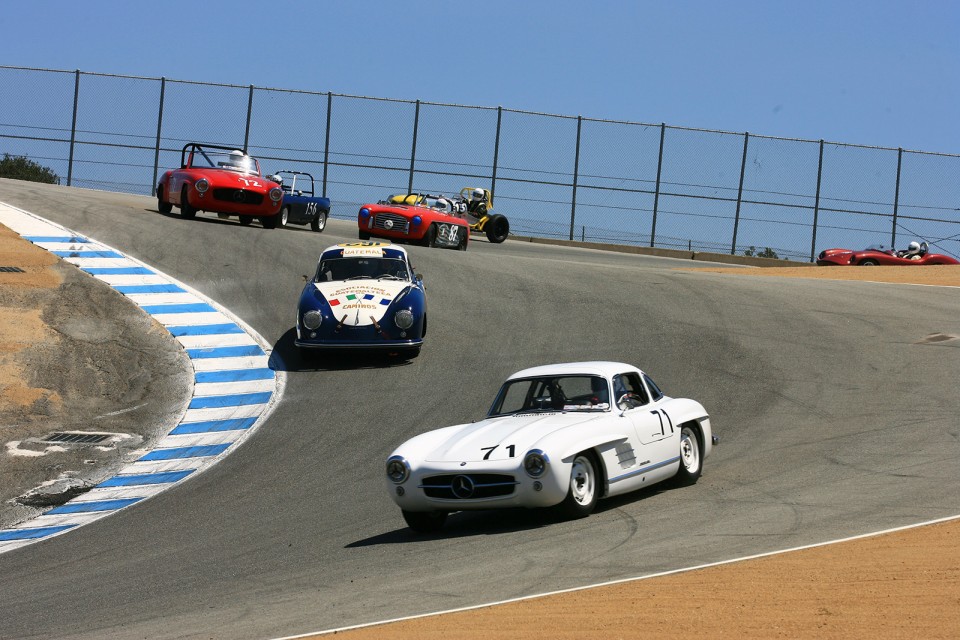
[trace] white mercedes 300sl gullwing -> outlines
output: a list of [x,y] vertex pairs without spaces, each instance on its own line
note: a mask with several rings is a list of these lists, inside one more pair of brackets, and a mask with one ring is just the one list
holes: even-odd
[[702,464],[716,442],[706,410],[695,400],[666,397],[648,375],[631,365],[613,362],[583,362],[546,365],[523,370],[509,377],[496,396],[486,420],[433,430],[406,441],[393,452],[386,462],[386,486],[408,525],[418,533],[441,529],[449,512],[510,507],[556,507],[565,518],[585,517],[593,511],[599,498],[618,495],[671,479],[682,485],[695,483],[701,474]]

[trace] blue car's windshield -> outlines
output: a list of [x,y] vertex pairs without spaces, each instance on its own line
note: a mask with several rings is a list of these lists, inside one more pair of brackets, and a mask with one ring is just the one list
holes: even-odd
[[404,260],[396,258],[370,257],[329,258],[320,262],[313,282],[325,282],[358,279],[379,279],[410,280],[409,270]]
[[530,412],[582,411],[606,411],[610,409],[608,383],[606,379],[600,376],[582,375],[564,375],[520,379],[509,381],[503,385],[490,411],[489,416],[497,416]]

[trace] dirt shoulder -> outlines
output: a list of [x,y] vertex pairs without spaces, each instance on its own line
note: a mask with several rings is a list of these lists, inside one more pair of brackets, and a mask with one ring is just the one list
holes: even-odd
[[686,268],[682,270],[731,274],[742,276],[844,280],[956,287],[960,287],[960,265],[933,265],[918,267],[887,266],[867,267],[846,266],[824,267],[791,267],[745,268],[710,267]]
[[[0,490],[0,529],[36,516],[43,508],[60,504],[114,474],[122,466],[142,455],[141,450],[166,433],[183,414],[192,384],[190,360],[169,333],[125,297],[47,251],[30,243],[0,224],[0,266],[11,268],[0,270]],[[52,434],[67,432],[104,435],[101,443],[75,444],[48,441]]]

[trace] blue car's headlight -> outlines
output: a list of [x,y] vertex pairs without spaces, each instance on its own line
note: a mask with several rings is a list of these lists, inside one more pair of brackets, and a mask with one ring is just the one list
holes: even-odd
[[415,318],[412,312],[407,309],[401,309],[394,314],[394,321],[397,327],[404,330],[408,329],[413,326]]
[[315,330],[322,324],[322,316],[320,312],[316,310],[310,310],[303,314],[302,320],[304,327],[310,330]]

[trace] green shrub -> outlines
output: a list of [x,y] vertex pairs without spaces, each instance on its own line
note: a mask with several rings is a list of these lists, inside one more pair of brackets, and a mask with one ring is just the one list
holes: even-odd
[[757,257],[779,259],[778,254],[770,248],[768,247],[761,251],[754,246],[750,246],[747,250],[744,251],[744,255],[750,257]]
[[45,167],[26,157],[22,156],[15,156],[5,153],[3,158],[0,162],[0,177],[54,184],[60,184],[60,178],[52,169]]

